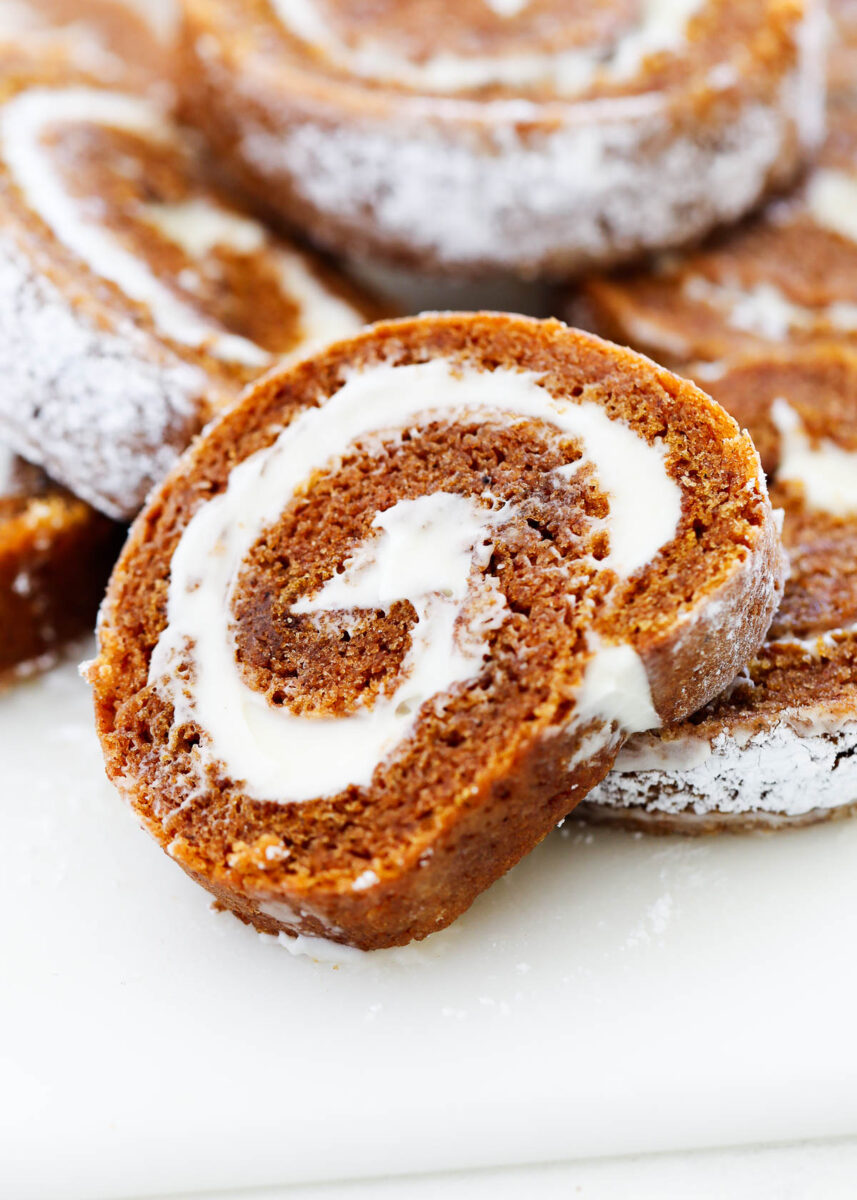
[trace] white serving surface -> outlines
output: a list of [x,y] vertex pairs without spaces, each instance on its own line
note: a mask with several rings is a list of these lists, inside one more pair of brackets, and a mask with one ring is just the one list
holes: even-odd
[[423,949],[337,968],[290,955],[282,946],[220,914],[141,831],[104,779],[85,686],[70,666],[0,697],[0,803],[3,813],[0,946],[0,1192],[12,1200],[91,1200],[601,1156],[849,1135],[857,1132],[857,1040],[853,1035],[857,969],[857,821],[781,834],[689,841],[648,839],[575,825],[556,834],[480,900],[456,926]]

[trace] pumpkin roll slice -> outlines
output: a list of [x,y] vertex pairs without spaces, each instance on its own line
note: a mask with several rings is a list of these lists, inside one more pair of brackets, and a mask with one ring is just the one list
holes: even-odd
[[266,203],[325,246],[350,255],[392,261],[434,271],[501,272],[558,277],[684,243],[745,214],[766,192],[791,180],[806,154],[820,142],[823,122],[823,6],[815,0],[631,0],[594,4],[587,0],[456,0],[380,0],[371,4],[329,0],[186,0],[181,75],[187,114],[205,133],[221,159]]
[[52,664],[67,644],[92,630],[108,577],[121,545],[124,530],[47,479],[40,469],[15,457],[6,447],[0,447],[0,688]]
[[773,504],[785,510],[783,538],[791,566],[784,597],[764,646],[729,688],[689,721],[663,732],[635,737],[625,746],[611,775],[590,795],[582,811],[590,818],[664,832],[699,832],[769,828],[812,823],[849,814],[857,807],[857,351],[829,346],[737,366],[709,384],[715,396],[752,432],[768,474]]
[[356,331],[365,321],[360,302],[313,260],[270,233],[207,182],[201,165],[177,129],[150,99],[119,93],[74,70],[59,54],[37,69],[23,56],[8,55],[0,83],[0,323],[0,430],[13,447],[111,517],[135,514],[151,485],[163,476],[192,436],[251,380],[283,358],[300,356],[332,339]]
[[607,771],[626,734],[687,715],[722,687],[760,644],[780,598],[783,572],[780,545],[756,451],[731,418],[702,392],[641,357],[558,323],[499,315],[451,314],[386,323],[259,383],[195,444],[140,515],[109,586],[91,678],[107,770],[164,850],[225,907],[263,931],[320,936],[369,949],[407,942],[447,925],[550,830]]

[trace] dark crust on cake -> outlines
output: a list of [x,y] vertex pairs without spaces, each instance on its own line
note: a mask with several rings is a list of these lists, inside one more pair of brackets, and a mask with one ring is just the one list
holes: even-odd
[[[453,920],[481,891],[535,845],[608,769],[616,746],[589,755],[570,773],[566,765],[592,729],[568,724],[587,655],[579,639],[587,626],[633,643],[649,672],[655,706],[664,717],[686,714],[716,690],[723,669],[732,674],[761,640],[777,602],[781,580],[780,553],[754,450],[731,419],[698,390],[643,359],[556,323],[490,314],[450,314],[382,324],[291,369],[264,379],[190,451],[140,515],[111,582],[100,626],[100,656],[92,668],[97,722],[109,772],[162,847],[225,906],[263,930],[321,935],[370,949],[423,937]],[[400,766],[392,760],[371,787],[296,806],[250,801],[232,781],[209,777],[209,791],[180,805],[181,776],[160,774],[162,759],[180,773],[194,739],[192,728],[170,732],[171,709],[148,686],[149,659],[164,625],[169,562],[183,530],[204,499],[222,491],[235,464],[272,442],[290,415],[338,389],[347,371],[384,360],[403,364],[445,356],[489,370],[506,365],[538,372],[548,390],[600,400],[614,417],[625,417],[648,440],[664,439],[669,451],[669,471],[684,478],[683,516],[674,542],[648,567],[604,597],[604,570],[575,584],[595,607],[592,616],[556,618],[548,608],[516,609],[496,637],[496,663],[487,667],[484,680],[448,705],[442,716],[423,712]],[[741,636],[727,646],[705,619],[707,606],[718,600],[740,617]],[[270,635],[271,622],[249,584],[246,612],[260,625],[247,647]],[[526,639],[530,621],[544,620],[556,637],[536,646]],[[353,881],[370,865],[380,881],[366,890],[353,891]],[[293,916],[284,920],[260,912],[259,903],[290,905]],[[530,521],[519,528],[537,547],[541,536]],[[249,682],[267,692],[272,680],[257,674]],[[415,777],[428,798],[418,803],[412,792]],[[695,677],[681,678],[691,662],[704,665]],[[311,502],[324,486],[323,475],[307,493]],[[527,657],[511,654],[522,638]]]
[[[560,279],[639,258],[643,252],[695,241],[719,225],[731,223],[766,195],[788,186],[801,170],[813,137],[797,125],[806,113],[784,115],[787,82],[796,69],[802,8],[793,0],[753,0],[753,4],[712,3],[691,24],[692,66],[669,52],[651,56],[633,84],[601,88],[568,98],[492,86],[473,93],[437,96],[332,70],[280,27],[266,0],[241,5],[217,0],[188,0],[179,54],[183,117],[202,131],[219,158],[257,202],[326,249],[355,258],[424,270],[479,276],[499,271]],[[307,195],[297,174],[277,158],[283,136],[307,127],[317,145],[335,141],[341,131],[384,132],[390,137],[389,157],[421,143],[426,153],[471,152],[475,170],[511,145],[536,152],[556,131],[598,121],[578,101],[621,100],[660,91],[667,97],[663,120],[628,116],[627,129],[638,129],[638,141],[627,158],[645,167],[669,160],[669,150],[680,138],[728,162],[739,121],[751,110],[773,110],[783,115],[778,150],[760,173],[756,193],[734,211],[701,198],[694,201],[695,212],[681,211],[681,200],[655,211],[665,224],[675,221],[677,230],[657,237],[615,231],[608,248],[594,248],[559,237],[550,252],[525,255],[478,254],[419,246],[405,233],[382,228],[376,211],[384,202],[384,191],[350,215]],[[245,153],[241,143],[249,127],[272,142],[271,162],[262,167]],[[731,52],[718,62],[734,69],[734,79],[723,87],[712,83],[707,55],[726,46]],[[487,102],[526,96],[527,114],[503,117],[486,109]],[[342,154],[343,173],[349,169],[349,155]],[[609,227],[615,218],[605,212],[602,220]],[[612,147],[605,157],[623,154]]]
[[107,580],[120,548],[125,531],[52,483],[36,468],[20,463],[15,490],[0,496],[0,688],[51,664],[67,643],[91,631]]

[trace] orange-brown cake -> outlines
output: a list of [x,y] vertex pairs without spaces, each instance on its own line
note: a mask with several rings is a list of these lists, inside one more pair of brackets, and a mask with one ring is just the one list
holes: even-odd
[[131,516],[197,430],[252,379],[284,358],[299,356],[364,324],[363,303],[317,262],[270,233],[209,184],[190,146],[151,99],[118,93],[76,69],[57,52],[38,65],[6,48],[0,77],[0,364],[0,431],[19,452],[44,466],[53,477],[113,517]]
[[857,351],[829,346],[745,363],[709,384],[716,398],[752,432],[768,473],[772,502],[785,510],[783,538],[791,565],[784,598],[763,648],[729,688],[691,720],[658,734],[644,734],[627,742],[611,775],[589,796],[581,812],[592,818],[667,832],[701,832],[803,824],[845,815],[857,807]]
[[198,440],[140,514],[111,582],[100,622],[100,651],[90,673],[108,772],[166,852],[225,906],[263,931],[321,936],[367,949],[403,943],[449,924],[488,885],[539,841],[606,772],[626,734],[685,716],[722,688],[760,644],[782,592],[782,553],[756,450],[730,417],[700,390],[632,353],[554,322],[490,314],[447,314],[386,323],[264,380]]
[[50,665],[66,643],[92,630],[107,579],[121,545],[122,529],[49,481],[39,469],[19,459],[0,446],[0,689],[14,679]]
[[742,215],[772,188],[786,183],[821,137],[823,104],[822,5],[814,0],[553,0],[256,0],[185,0],[182,80],[188,113],[220,156],[265,203],[328,248],[355,255],[456,272],[497,270],[559,277],[687,241]]

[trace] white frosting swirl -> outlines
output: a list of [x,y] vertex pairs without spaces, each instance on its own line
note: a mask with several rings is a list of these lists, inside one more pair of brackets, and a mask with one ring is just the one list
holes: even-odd
[[[394,694],[339,718],[299,715],[272,705],[244,682],[236,662],[230,602],[247,554],[316,471],[331,468],[366,437],[373,440],[434,421],[536,420],[580,441],[610,502],[608,557],[602,565],[625,577],[648,564],[674,535],[681,515],[681,491],[667,471],[663,446],[650,444],[596,403],[554,398],[532,373],[503,369],[487,372],[438,360],[405,366],[377,365],[352,375],[328,400],[297,415],[272,444],[234,467],[226,490],[200,507],[183,532],[172,560],[167,622],[151,659],[149,681],[175,708],[175,724],[196,723],[205,735],[195,752],[201,765],[216,761],[254,799],[296,803],[369,783],[377,766],[410,734],[424,703],[441,704],[452,689],[477,675],[487,652],[487,634],[506,617],[505,603],[493,580],[482,576],[496,532],[514,511],[487,495],[480,502],[443,492],[396,504],[376,516],[373,534],[315,597],[304,597],[292,608],[296,614],[385,607],[395,599],[409,599],[418,617]],[[622,681],[590,671],[584,706],[587,719],[642,721],[645,729],[657,721],[645,673],[633,649],[605,646],[599,651],[625,671],[635,698],[623,694]]]

